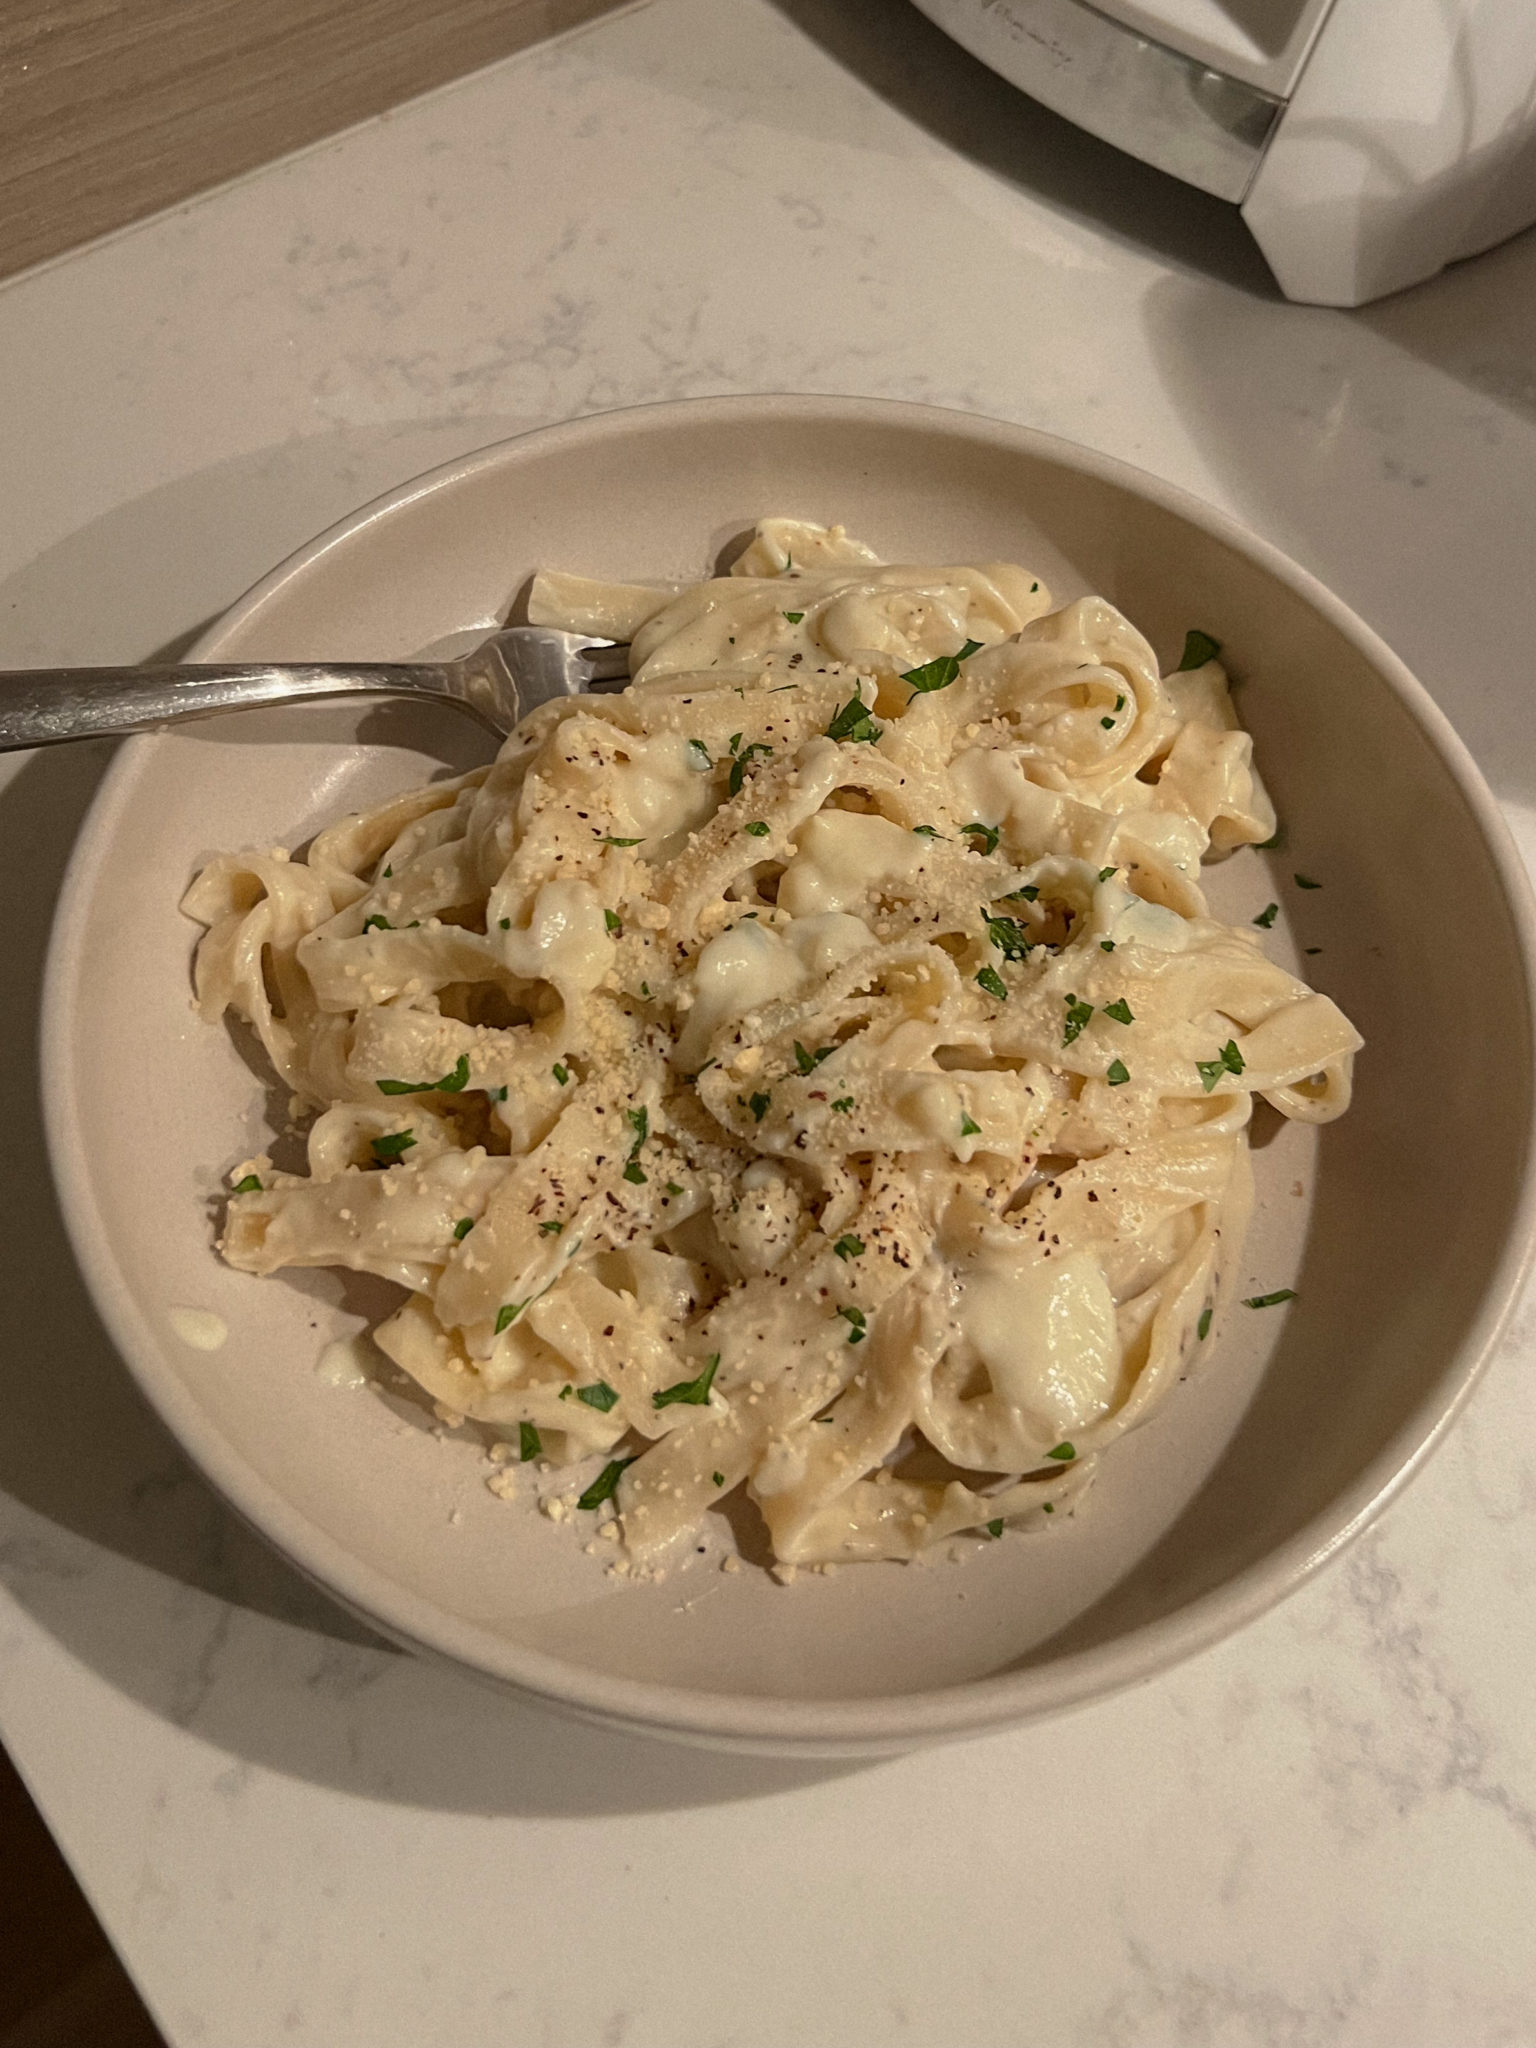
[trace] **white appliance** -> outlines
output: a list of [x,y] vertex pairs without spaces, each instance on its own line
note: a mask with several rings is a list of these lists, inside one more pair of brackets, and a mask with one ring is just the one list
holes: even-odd
[[915,0],[923,12],[982,61],[1050,108],[1123,149],[1211,193],[1237,203],[1287,297],[1350,307],[1414,283],[1536,221],[1536,0],[1092,0]]

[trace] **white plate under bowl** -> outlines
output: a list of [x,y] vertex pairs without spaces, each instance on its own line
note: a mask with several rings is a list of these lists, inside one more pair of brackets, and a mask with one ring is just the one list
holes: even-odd
[[[659,1585],[616,1585],[566,1528],[488,1493],[483,1455],[392,1394],[325,1385],[315,1363],[326,1341],[378,1318],[380,1289],[325,1273],[257,1280],[225,1269],[213,1250],[215,1202],[231,1163],[258,1150],[287,1106],[235,1037],[199,1023],[188,1001],[194,929],[175,908],[186,881],[214,849],[301,841],[333,815],[485,752],[484,738],[450,712],[317,706],[190,725],[125,746],[84,829],[61,903],[47,985],[45,1103],[65,1215],[99,1309],[145,1393],[216,1487],[298,1566],[394,1637],[585,1715],[691,1741],[818,1754],[872,1752],[985,1730],[1134,1683],[1264,1611],[1362,1528],[1421,1461],[1465,1397],[1513,1300],[1533,1230],[1533,915],[1523,874],[1486,787],[1441,714],[1383,644],[1313,579],[1221,514],[1125,466],[1024,429],[931,409],[865,401],[788,397],[706,400],[589,418],[500,445],[435,472],[358,513],[275,571],[199,643],[200,659],[404,657],[462,628],[497,621],[538,564],[620,576],[698,576],[722,543],[767,511],[844,523],[892,560],[1016,559],[1041,569],[1059,598],[1097,589],[1128,612],[1169,661],[1193,624],[1223,640],[1286,832],[1277,854],[1245,852],[1210,875],[1218,908],[1240,919],[1281,901],[1275,946],[1345,1006],[1366,1037],[1351,1114],[1322,1133],[1286,1125],[1256,1150],[1260,1203],[1240,1274],[1242,1295],[1295,1286],[1286,1311],[1233,1310],[1211,1335],[1206,1363],[1142,1431],[1111,1450],[1083,1512],[1037,1534],[971,1547],[964,1563],[859,1565],[789,1586],[697,1556]],[[175,1307],[214,1311],[231,1331],[222,1350],[199,1353],[174,1334]]]

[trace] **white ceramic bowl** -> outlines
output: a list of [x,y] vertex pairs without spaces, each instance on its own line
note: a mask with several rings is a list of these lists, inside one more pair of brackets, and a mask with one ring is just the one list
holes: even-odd
[[[1385,646],[1317,582],[1221,514],[1113,461],[1016,427],[926,408],[790,397],[707,400],[590,418],[500,445],[435,472],[361,511],[273,572],[201,641],[199,658],[405,657],[459,629],[496,622],[535,565],[637,576],[702,573],[720,544],[764,511],[841,521],[895,560],[1014,558],[1040,567],[1059,597],[1102,590],[1169,653],[1196,624],[1225,642],[1287,835],[1277,855],[1242,854],[1213,875],[1218,908],[1240,918],[1278,897],[1301,926],[1276,944],[1322,948],[1304,966],[1364,1030],[1354,1109],[1322,1134],[1288,1125],[1257,1151],[1260,1203],[1239,1290],[1299,1289],[1284,1316],[1232,1311],[1206,1364],[1147,1427],[1110,1452],[1085,1512],[1058,1529],[977,1549],[963,1565],[863,1566],[781,1587],[759,1571],[696,1570],[620,1591],[563,1528],[488,1494],[476,1447],[434,1435],[416,1408],[375,1388],[343,1392],[316,1375],[320,1346],[381,1312],[367,1285],[324,1273],[260,1281],[224,1269],[212,1249],[214,1202],[230,1163],[259,1149],[281,1097],[188,1004],[193,931],[175,904],[198,863],[220,846],[301,841],[327,818],[485,748],[451,713],[325,707],[223,719],[125,745],[84,830],[61,903],[47,986],[45,1095],[54,1165],[77,1250],[100,1311],[149,1400],[224,1496],[298,1566],[394,1638],[593,1718],[719,1745],[830,1754],[902,1748],[1055,1710],[1138,1680],[1259,1615],[1355,1535],[1423,1460],[1465,1397],[1513,1300],[1533,1230],[1533,915],[1523,874],[1489,794],[1445,719]],[[177,1337],[172,1309],[221,1316],[229,1342],[203,1353]],[[1294,868],[1325,885],[1299,896]]]

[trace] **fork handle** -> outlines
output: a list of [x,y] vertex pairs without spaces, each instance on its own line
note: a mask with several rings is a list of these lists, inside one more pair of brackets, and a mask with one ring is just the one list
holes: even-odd
[[132,667],[87,667],[0,672],[0,752],[37,747],[93,736],[125,734],[244,708],[355,695],[424,695],[452,703],[491,724],[457,688],[447,667],[433,664],[293,664],[237,665],[209,664]]

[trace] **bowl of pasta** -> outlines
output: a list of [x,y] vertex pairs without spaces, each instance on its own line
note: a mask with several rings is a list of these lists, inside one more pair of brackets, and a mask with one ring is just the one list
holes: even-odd
[[919,406],[794,397],[695,401],[585,419],[484,450],[369,506],[274,572],[204,637],[200,658],[401,658],[518,615],[629,646],[628,687],[543,706],[499,748],[450,711],[348,702],[208,720],[126,745],[82,834],[59,913],[46,989],[50,1146],[93,1296],[140,1386],[215,1486],[292,1560],[391,1637],[588,1718],[700,1743],[821,1754],[880,1752],[999,1727],[1142,1679],[1263,1612],[1359,1531],[1423,1460],[1465,1397],[1512,1303],[1532,1240],[1532,911],[1521,868],[1471,760],[1421,687],[1336,597],[1226,516],[1114,461],[1021,428]]

